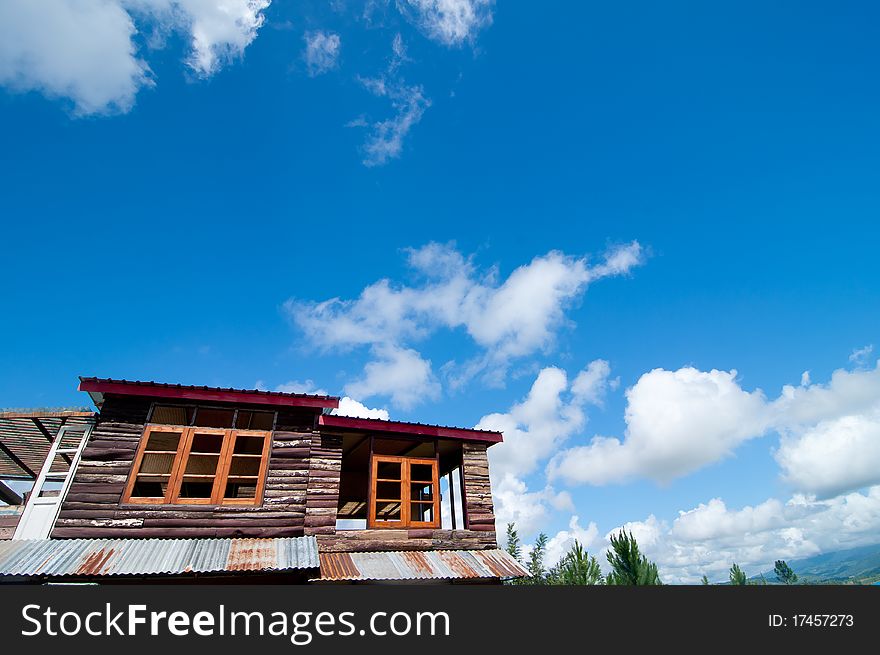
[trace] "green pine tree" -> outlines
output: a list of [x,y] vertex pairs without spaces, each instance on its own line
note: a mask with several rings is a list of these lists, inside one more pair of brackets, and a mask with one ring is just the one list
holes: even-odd
[[630,532],[621,531],[618,535],[611,535],[611,548],[606,555],[612,571],[607,575],[606,584],[613,585],[662,585],[656,564],[651,562],[640,552],[637,542]]
[[508,523],[506,529],[506,549],[509,554],[515,558],[518,562],[522,563],[521,554],[521,548],[520,539],[514,523]]
[[556,566],[552,568],[547,577],[547,583],[554,585],[600,585],[604,582],[600,566],[595,556],[591,556],[584,550],[579,542],[575,541],[571,549],[567,552]]
[[529,554],[529,559],[526,567],[529,572],[529,578],[526,579],[526,583],[536,585],[545,584],[546,570],[545,571],[544,561],[548,539],[547,534],[541,533],[537,537],[536,541]]
[[790,567],[784,560],[776,560],[774,570],[777,578],[782,584],[791,585],[797,583],[798,577]]
[[749,583],[746,575],[736,562],[734,563],[730,569],[729,576],[731,586],[732,585],[748,585]]
[[701,579],[701,583],[702,585],[707,586],[711,584],[707,576],[704,574]]

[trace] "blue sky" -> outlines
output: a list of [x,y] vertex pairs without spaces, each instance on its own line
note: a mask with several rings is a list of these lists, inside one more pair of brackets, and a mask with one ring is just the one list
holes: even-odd
[[327,390],[404,420],[501,427],[514,436],[492,456],[499,515],[518,521],[528,541],[544,530],[556,554],[576,537],[598,553],[609,531],[628,523],[671,581],[724,576],[734,558],[751,574],[776,559],[880,541],[880,373],[876,367],[880,302],[877,250],[880,91],[876,83],[876,8],[869,3],[749,2],[726,8],[686,2],[574,3],[563,9],[470,0],[339,3],[254,0],[110,0],[94,3],[10,1],[0,9],[0,170],[3,228],[0,405],[12,407],[82,404],[77,374],[230,386]]

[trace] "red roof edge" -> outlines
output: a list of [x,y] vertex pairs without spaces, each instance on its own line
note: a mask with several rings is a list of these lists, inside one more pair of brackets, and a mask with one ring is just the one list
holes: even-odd
[[405,435],[413,435],[493,443],[499,443],[503,441],[503,436],[501,432],[403,422],[389,421],[377,419],[358,418],[325,414],[319,417],[319,426],[332,428],[391,433]]
[[210,387],[135,381],[106,379],[91,377],[80,377],[79,390],[90,393],[129,395],[196,401],[207,401],[279,406],[302,407],[329,409],[338,408],[339,397],[264,391]]

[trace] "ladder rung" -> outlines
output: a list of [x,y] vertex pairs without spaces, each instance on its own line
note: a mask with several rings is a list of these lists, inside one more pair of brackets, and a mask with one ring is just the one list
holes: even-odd
[[75,454],[78,452],[78,448],[59,448],[56,452],[56,454]]

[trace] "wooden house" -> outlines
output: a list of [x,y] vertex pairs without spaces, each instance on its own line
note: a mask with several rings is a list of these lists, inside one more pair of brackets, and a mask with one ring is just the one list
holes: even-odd
[[[347,582],[410,580],[490,582],[526,574],[520,565],[497,546],[487,449],[503,440],[497,432],[335,415],[338,397],[93,378],[81,378],[79,388],[90,396],[98,410],[93,416],[59,427],[57,434],[13,434],[0,417],[0,442],[8,452],[0,462],[0,479],[25,457],[18,449],[49,448],[39,472],[26,466],[36,480],[11,541],[0,541],[0,580],[38,581],[56,579],[100,581],[143,579],[268,579],[295,582]],[[44,488],[55,480],[54,495]]]

